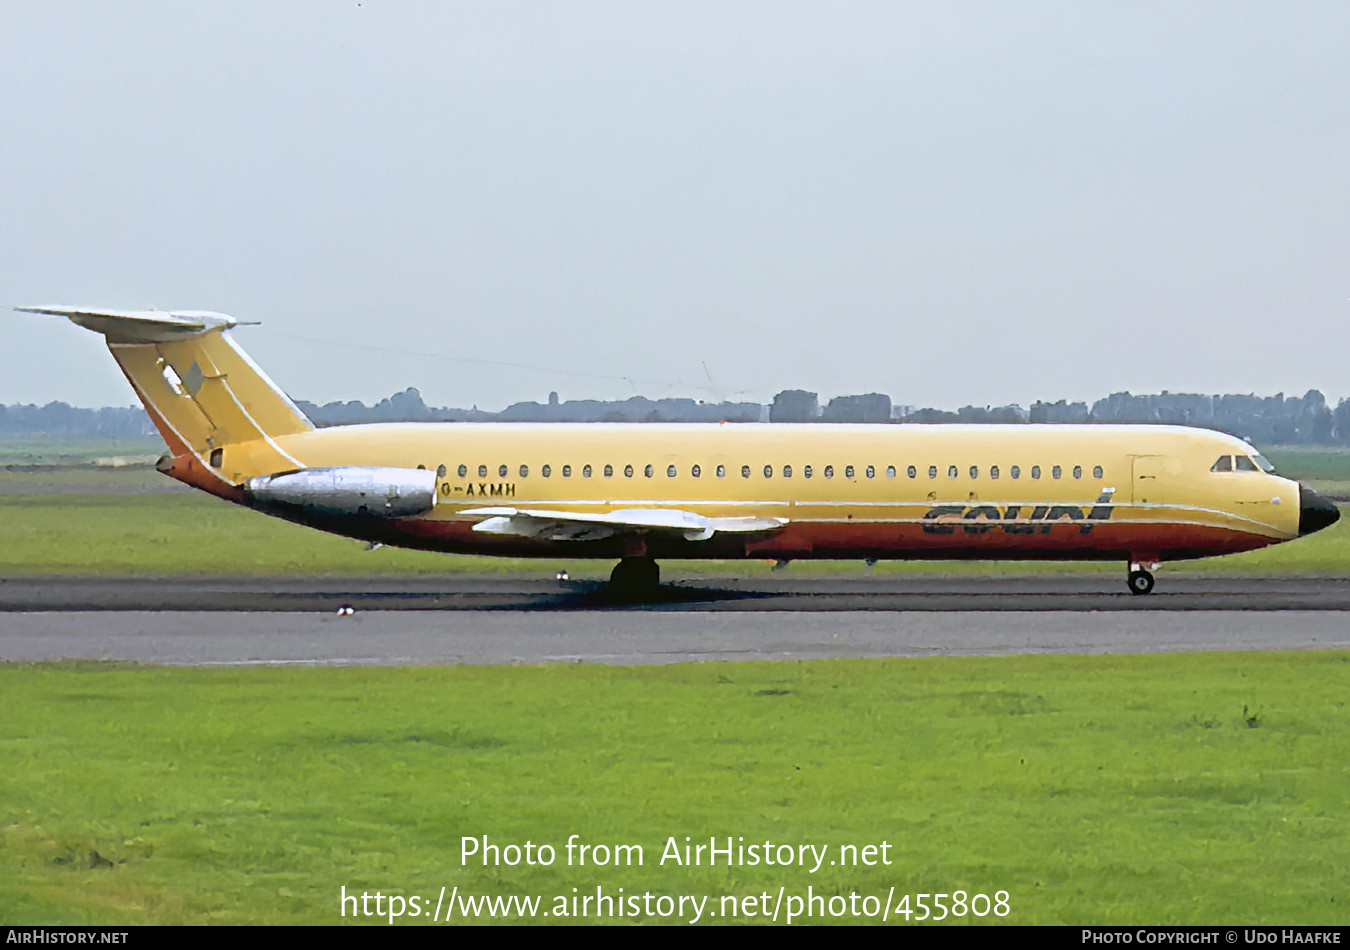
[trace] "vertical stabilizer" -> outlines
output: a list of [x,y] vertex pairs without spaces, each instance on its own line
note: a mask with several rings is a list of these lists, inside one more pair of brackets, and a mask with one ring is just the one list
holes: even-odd
[[169,474],[222,495],[248,477],[304,467],[277,445],[275,438],[311,430],[314,425],[238,346],[229,334],[236,320],[219,313],[96,310],[62,307],[23,307],[24,311],[67,317],[79,325],[103,334],[108,346],[170,448]]

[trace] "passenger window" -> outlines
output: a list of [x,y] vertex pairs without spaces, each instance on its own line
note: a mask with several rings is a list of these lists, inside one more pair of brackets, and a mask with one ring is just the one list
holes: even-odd
[[726,471],[725,466],[721,464],[716,467],[716,477],[721,478],[725,477]]
[[551,476],[551,465],[546,464],[541,467],[541,473],[542,477],[547,478]]
[[948,472],[948,477],[951,479],[955,479],[959,477],[959,471],[957,465],[949,465]]
[[697,463],[691,467],[691,477],[697,478],[701,476],[701,468]]
[[651,464],[647,464],[644,469],[644,475],[647,479],[653,477],[654,473],[654,469]]
[[440,464],[437,468],[436,473],[438,478],[442,478],[446,477],[448,470],[446,464]]
[[773,477],[773,470],[771,465],[765,465],[763,468],[763,474],[766,479]]
[[813,467],[810,465],[805,465],[803,468],[803,477],[809,479],[813,476]]
[[886,468],[886,478],[895,478],[897,473],[895,466],[891,465]]
[[528,466],[523,464],[519,468],[519,477],[524,478],[528,477]]
[[749,478],[751,475],[751,467],[748,465],[743,465],[741,469],[741,474],[743,478]]
[[1082,469],[1080,465],[1076,465],[1073,467],[1072,474],[1074,479],[1081,479],[1082,475]]
[[1258,471],[1257,467],[1254,461],[1245,456],[1235,456],[1236,470],[1241,471]]
[[676,477],[677,473],[677,469],[675,465],[672,464],[667,467],[667,477],[672,478]]
[[571,477],[571,468],[570,464],[564,464],[562,471],[562,475],[565,479]]
[[1041,469],[1039,465],[1033,465],[1031,469],[1031,479],[1039,479],[1041,476]]
[[504,478],[506,477],[508,472],[508,468],[506,464],[502,464],[498,466],[499,477]]
[[1000,471],[998,465],[994,465],[990,467],[989,476],[991,480],[997,480],[1000,476]]
[[969,470],[969,475],[972,480],[978,479],[978,466],[971,466]]
[[1104,472],[1102,466],[1096,465],[1093,469],[1093,479],[1100,479],[1104,477]]
[[911,479],[916,478],[917,474],[916,468],[913,464],[907,467],[907,477]]
[[1211,468],[1211,472],[1227,472],[1232,471],[1232,457],[1226,455],[1218,458]]
[[625,477],[629,478],[633,477],[634,473],[634,467],[630,464],[626,464],[623,472]]
[[855,473],[854,466],[850,465],[846,465],[844,474],[846,478],[852,479],[855,477]]
[[1061,479],[1062,470],[1059,465],[1052,466],[1052,479]]
[[610,464],[606,464],[603,468],[603,474],[605,478],[609,478],[613,476],[613,466]]
[[870,465],[866,467],[865,472],[866,477],[870,479],[875,477],[875,467]]
[[792,467],[789,465],[783,465],[783,478],[792,478]]
[[467,466],[464,464],[460,464],[457,469],[458,476],[462,478],[467,476]]
[[928,477],[931,479],[935,479],[937,476],[937,467],[934,465],[930,465],[928,469]]
[[833,477],[834,473],[833,466],[828,464],[824,469],[823,473],[825,478],[829,479]]
[[1013,465],[1010,469],[1010,477],[1015,480],[1020,478],[1021,471],[1019,465]]
[[583,466],[582,473],[582,478],[588,478],[592,477],[592,467],[589,463]]
[[478,477],[482,478],[486,478],[488,473],[487,465],[481,464],[478,467]]

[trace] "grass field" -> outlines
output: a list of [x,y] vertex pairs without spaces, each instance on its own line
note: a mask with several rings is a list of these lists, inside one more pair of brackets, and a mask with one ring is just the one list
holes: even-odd
[[84,438],[23,437],[10,434],[0,434],[0,466],[62,465],[67,466],[91,464],[95,459],[136,457],[152,460],[165,452],[164,442],[156,436],[114,439]]
[[1350,500],[1350,448],[1316,446],[1281,446],[1268,449],[1264,453],[1281,474],[1303,481],[1325,496],[1341,500]]
[[[707,896],[716,914],[723,896],[826,894],[1008,893],[1011,924],[1350,924],[1347,906],[1350,652],[1095,656],[1058,655],[679,665],[656,667],[215,668],[0,664],[0,922],[25,924],[340,923],[339,889],[435,901],[442,886],[469,895],[571,898],[575,892]],[[140,494],[148,470],[0,470],[0,574],[360,574],[498,570],[603,577],[612,562],[558,564],[379,550],[252,513],[197,493]],[[797,845],[887,845],[892,864],[869,867],[681,867],[657,862],[668,837]],[[1343,575],[1350,560],[1350,522],[1250,555],[1164,566],[1176,572]],[[487,867],[460,859],[461,838],[486,836],[497,845],[551,844],[559,855],[553,866]],[[1009,573],[1075,571],[1120,574],[1121,565],[880,563],[876,572]],[[563,847],[571,834],[592,845],[641,845],[642,867],[568,867]],[[662,564],[667,577],[767,574],[768,562]],[[1278,458],[1275,462],[1350,480],[1338,459]],[[788,573],[860,572],[858,563],[796,563]]]
[[[384,548],[368,553],[362,544],[264,516],[199,493],[139,494],[0,494],[0,575],[81,574],[274,574],[329,575],[475,573],[508,572],[548,576],[563,566],[576,578],[605,577],[613,564],[609,561],[523,560],[460,556]],[[1297,541],[1242,555],[1164,565],[1167,573],[1343,575],[1350,564],[1350,519],[1343,519],[1331,528]],[[875,573],[937,573],[967,575],[1004,575],[1070,572],[1120,574],[1121,563],[1081,564],[1011,562],[881,562]],[[666,561],[662,575],[672,579],[697,576],[750,577],[767,575],[772,565],[767,561]],[[783,576],[862,572],[860,562],[797,562]]]
[[[706,895],[825,893],[1009,892],[1012,923],[1346,923],[1350,833],[1346,818],[1350,653],[1308,653],[899,659],[633,667],[197,669],[70,665],[0,669],[0,920],[28,923],[337,923],[339,889],[435,897],[442,885],[465,894],[570,895],[578,891]],[[709,835],[780,844],[889,845],[890,867],[694,867],[657,864],[667,836],[706,841]],[[485,835],[495,844],[552,844],[559,852],[553,867],[488,867],[460,861],[461,838]],[[571,834],[592,845],[639,844],[646,851],[643,867],[568,867],[562,849]]]

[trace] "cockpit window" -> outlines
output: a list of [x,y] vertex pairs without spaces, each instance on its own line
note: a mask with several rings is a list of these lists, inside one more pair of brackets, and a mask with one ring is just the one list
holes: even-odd
[[1211,467],[1211,472],[1227,472],[1232,471],[1232,457],[1227,455],[1219,457]]
[[1256,463],[1249,457],[1240,455],[1235,458],[1236,463],[1235,467],[1237,471],[1251,471],[1253,472],[1258,470]]
[[1252,459],[1261,470],[1270,474],[1274,474],[1275,470],[1274,466],[1260,454],[1256,454]]

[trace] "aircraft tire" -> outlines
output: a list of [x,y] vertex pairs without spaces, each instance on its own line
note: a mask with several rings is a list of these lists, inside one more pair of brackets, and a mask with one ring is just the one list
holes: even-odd
[[1149,571],[1137,570],[1129,573],[1127,583],[1132,594],[1137,595],[1149,594],[1153,591],[1155,582],[1153,575]]

